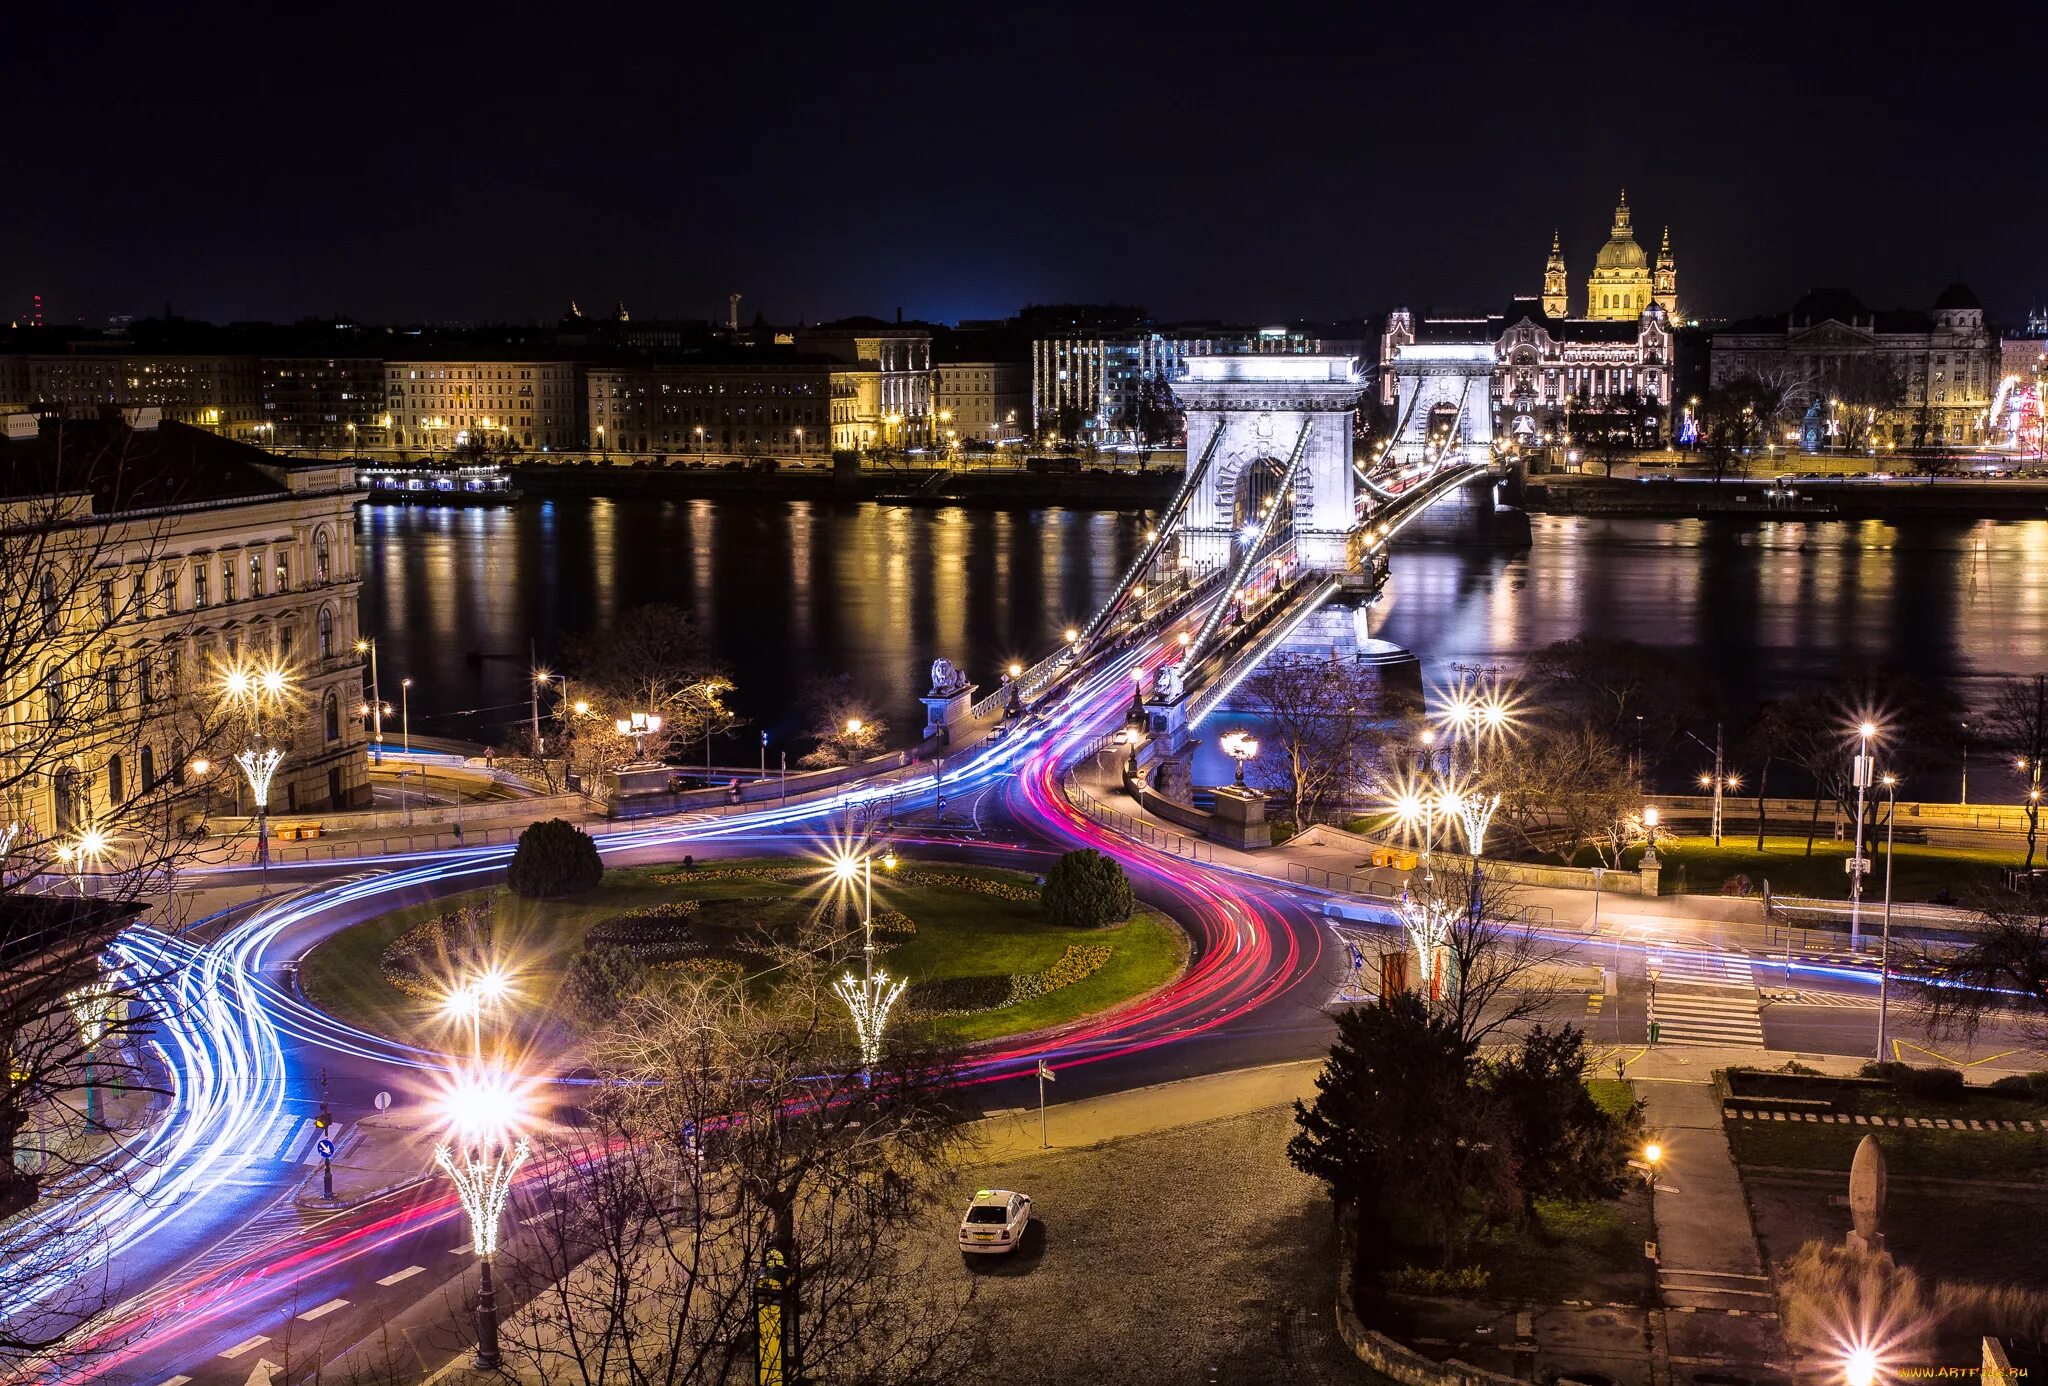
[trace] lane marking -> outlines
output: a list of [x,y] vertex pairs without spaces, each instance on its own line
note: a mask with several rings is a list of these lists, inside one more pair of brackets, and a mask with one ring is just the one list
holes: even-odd
[[349,1301],[344,1299],[336,1298],[314,1308],[301,1313],[296,1317],[302,1321],[314,1321],[348,1305]]
[[467,1254],[473,1252],[473,1244],[467,1242],[450,1249],[451,1254]]
[[187,1375],[179,1375],[167,1379],[159,1384],[159,1386],[185,1386],[194,1379]]
[[219,1354],[222,1359],[232,1360],[270,1341],[269,1335],[255,1335]]
[[380,1286],[389,1287],[397,1284],[417,1274],[424,1272],[425,1266],[414,1265],[388,1276],[378,1279],[375,1283]]

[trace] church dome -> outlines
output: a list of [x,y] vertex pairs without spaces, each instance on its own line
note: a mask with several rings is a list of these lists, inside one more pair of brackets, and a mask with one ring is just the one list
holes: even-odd
[[1624,234],[1613,238],[1602,247],[1596,258],[1596,270],[1644,270],[1648,265],[1647,255],[1631,236]]

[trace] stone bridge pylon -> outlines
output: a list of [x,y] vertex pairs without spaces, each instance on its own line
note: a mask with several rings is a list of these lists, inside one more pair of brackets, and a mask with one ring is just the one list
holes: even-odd
[[1315,570],[1341,571],[1347,563],[1347,540],[1356,522],[1353,441],[1356,407],[1365,383],[1354,357],[1330,355],[1247,354],[1190,357],[1172,388],[1185,413],[1189,466],[1207,464],[1188,495],[1180,534],[1182,554],[1198,572],[1226,564],[1245,525],[1242,487],[1250,467],[1284,478],[1291,470],[1291,527],[1300,563]]

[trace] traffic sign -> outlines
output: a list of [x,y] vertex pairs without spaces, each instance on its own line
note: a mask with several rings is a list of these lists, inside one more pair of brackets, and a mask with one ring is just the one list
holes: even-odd
[[324,1159],[331,1159],[336,1151],[333,1141],[327,1138],[322,1138],[317,1143],[316,1148],[319,1155]]
[[391,1094],[387,1091],[381,1091],[375,1095],[374,1106],[380,1112],[388,1110],[391,1104]]

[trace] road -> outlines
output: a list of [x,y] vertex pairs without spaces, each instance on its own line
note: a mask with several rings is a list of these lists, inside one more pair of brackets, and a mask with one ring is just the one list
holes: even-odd
[[[355,1030],[310,1007],[296,991],[297,960],[332,933],[398,906],[476,887],[501,872],[507,848],[475,848],[326,876],[323,868],[272,871],[270,899],[253,903],[248,869],[208,873],[206,897],[229,903],[176,943],[137,933],[128,943],[135,965],[167,968],[177,992],[164,997],[159,1042],[180,1094],[135,1173],[148,1190],[78,1199],[80,1266],[102,1277],[113,1305],[88,1330],[106,1353],[68,1380],[164,1385],[300,1381],[352,1365],[414,1373],[450,1362],[469,1342],[458,1311],[472,1278],[466,1226],[445,1182],[431,1179],[342,1212],[302,1212],[293,1197],[317,1169],[309,1120],[326,1092],[343,1150],[382,1091],[403,1107],[423,1104],[445,1066],[440,1056]],[[1128,1010],[977,1053],[966,1078],[986,1109],[1021,1106],[1036,1093],[1028,1078],[1042,1057],[1059,1071],[1054,1100],[1066,1101],[1205,1073],[1316,1056],[1328,1042],[1328,1012],[1348,971],[1343,934],[1375,926],[1326,920],[1321,892],[1152,852],[1082,816],[1059,790],[1062,771],[1123,716],[1134,660],[1126,656],[1093,673],[1060,715],[948,761],[946,790],[956,813],[979,821],[979,838],[899,832],[899,848],[1030,868],[1071,845],[1095,846],[1124,862],[1143,898],[1179,918],[1193,942],[1190,967],[1173,987]],[[1741,930],[1611,909],[1600,935],[1570,940],[1586,957],[1615,972],[1617,986],[1566,995],[1551,1013],[1584,1024],[1597,1044],[1641,1045],[1654,1011],[1665,1043],[1753,1043],[1776,1051],[1869,1053],[1875,1020],[1867,968],[1799,973],[1797,1000],[1769,999],[1782,985],[1767,959],[1730,949]],[[679,820],[621,829],[599,839],[609,862],[817,849],[846,813],[889,793],[900,811],[934,789],[929,777],[899,785],[719,819]],[[545,1215],[559,1172],[533,1167],[514,1192],[507,1237]],[[1978,1047],[1992,1053],[2003,1037],[1988,1033]]]

